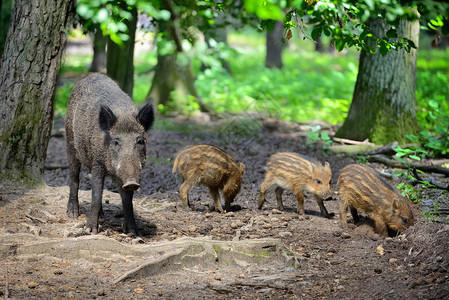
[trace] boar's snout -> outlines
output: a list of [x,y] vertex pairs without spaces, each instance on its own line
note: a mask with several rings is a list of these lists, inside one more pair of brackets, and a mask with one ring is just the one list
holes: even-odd
[[128,181],[123,184],[122,189],[126,191],[134,191],[140,188],[140,184],[135,181]]

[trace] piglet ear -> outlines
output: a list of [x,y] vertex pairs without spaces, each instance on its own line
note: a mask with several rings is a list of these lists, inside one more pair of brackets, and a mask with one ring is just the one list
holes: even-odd
[[138,122],[143,126],[145,131],[149,130],[153,124],[154,120],[154,113],[152,104],[148,103],[140,109],[138,113],[137,118]]
[[106,131],[106,132],[110,130],[117,121],[117,117],[116,116],[108,106],[102,105],[101,105],[99,113],[99,125],[101,130]]

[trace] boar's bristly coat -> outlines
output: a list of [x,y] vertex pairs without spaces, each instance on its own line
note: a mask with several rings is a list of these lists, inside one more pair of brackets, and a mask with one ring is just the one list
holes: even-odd
[[347,227],[347,210],[350,209],[355,224],[359,221],[358,210],[365,212],[375,223],[375,230],[379,235],[388,236],[388,228],[397,231],[403,231],[414,223],[413,213],[408,199],[404,197],[373,169],[367,166],[360,164],[351,164],[342,169],[339,176],[338,182],[340,197],[340,220],[343,227]]
[[211,210],[217,209],[223,213],[223,208],[220,199],[219,190],[221,190],[225,199],[225,205],[226,211],[230,211],[230,205],[238,193],[240,192],[241,184],[245,171],[244,163],[237,165],[236,161],[228,154],[222,150],[213,146],[207,145],[195,145],[184,149],[179,152],[175,160],[173,168],[173,174],[177,173],[180,175],[182,182],[180,189],[180,195],[182,202],[185,207],[190,207],[188,196],[189,191],[197,184],[208,186],[213,200],[210,205]]
[[313,194],[320,208],[320,213],[322,217],[331,218],[334,214],[329,214],[322,201],[332,198],[332,191],[330,183],[332,175],[330,165],[326,162],[324,166],[320,163],[308,157],[286,152],[280,152],[272,155],[267,164],[265,178],[260,187],[260,197],[258,205],[260,210],[264,203],[267,190],[272,186],[276,186],[275,190],[277,205],[280,210],[284,209],[282,201],[282,195],[284,190],[290,190],[295,193],[297,200],[297,210],[298,214],[304,215],[304,190]]
[[138,110],[129,96],[123,92],[115,82],[103,74],[92,74],[78,82],[73,89],[67,111],[65,122],[67,141],[67,150],[70,172],[70,193],[67,208],[67,213],[69,217],[75,218],[79,216],[78,193],[80,167],[82,163],[91,170],[92,203],[87,225],[87,230],[93,233],[98,233],[98,219],[102,211],[102,194],[105,175],[109,174],[120,189],[124,214],[123,229],[125,233],[137,234],[137,226],[134,218],[132,201],[134,191],[140,187],[141,172],[145,164],[146,154],[147,131],[152,126],[154,119],[153,105],[147,104]]

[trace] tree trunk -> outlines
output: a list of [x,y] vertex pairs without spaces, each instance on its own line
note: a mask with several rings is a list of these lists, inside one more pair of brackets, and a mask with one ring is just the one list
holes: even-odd
[[101,30],[102,29],[97,28],[93,36],[93,58],[91,66],[89,70],[91,72],[102,72],[106,67],[106,46],[108,39],[103,34]]
[[268,68],[279,68],[279,69],[283,67],[282,56],[282,52],[283,46],[282,39],[284,31],[283,26],[283,22],[277,21],[276,20],[273,31],[266,31],[266,53],[265,66]]
[[135,36],[137,24],[137,8],[133,7],[131,11],[132,17],[130,20],[126,19],[122,21],[127,25],[129,38],[127,41],[124,41],[122,46],[116,44],[108,37],[107,52],[107,75],[118,83],[122,90],[132,98],[133,96],[134,74],[134,64],[133,66],[134,50]]
[[25,178],[25,183],[34,183],[42,181],[47,147],[50,136],[53,113],[52,97],[56,83],[57,74],[67,36],[66,29],[71,20],[74,2],[70,0],[27,1],[23,0],[15,0],[7,41],[1,63],[0,71],[0,176],[4,179],[16,180]]
[[[394,141],[405,142],[405,135],[415,133],[418,129],[416,114],[416,73],[417,49],[412,49],[409,54],[403,49],[396,51],[390,51],[384,57],[378,53],[373,55],[365,51],[361,52],[359,63],[359,70],[352,103],[347,117],[342,127],[337,131],[336,136],[361,141],[367,139],[376,144],[386,144]],[[413,21],[401,20],[398,29],[398,34],[412,40],[418,46],[419,32],[419,20]],[[382,19],[374,19],[369,24],[375,36],[383,37],[390,28]]]
[[201,111],[206,112],[210,111],[209,107],[203,103],[201,98],[198,94],[194,83],[195,79],[190,62],[182,64],[178,64],[177,55],[183,52],[182,42],[182,38],[179,27],[179,20],[169,0],[162,0],[163,8],[171,12],[170,20],[166,21],[159,21],[159,30],[166,33],[167,38],[174,42],[176,48],[172,54],[164,55],[158,54],[158,59],[152,84],[149,92],[146,98],[146,102],[151,101],[156,108],[160,104],[165,105],[171,101],[173,101],[172,96],[175,90],[180,97],[188,97],[188,95],[195,97]]
[[321,53],[325,52],[325,50],[322,40],[321,36],[318,36],[316,40],[315,41],[315,51]]

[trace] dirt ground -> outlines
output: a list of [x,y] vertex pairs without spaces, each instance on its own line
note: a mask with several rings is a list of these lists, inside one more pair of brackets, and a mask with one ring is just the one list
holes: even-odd
[[[338,222],[338,195],[325,203],[327,210],[336,214],[333,219],[320,218],[318,205],[312,197],[305,197],[306,216],[297,216],[295,196],[290,192],[283,193],[285,211],[276,210],[274,191],[270,189],[263,210],[257,210],[258,189],[264,174],[264,166],[269,156],[278,151],[289,151],[304,154],[322,161],[328,161],[332,168],[334,193],[339,170],[355,160],[344,155],[322,152],[320,146],[307,145],[299,125],[280,122],[251,127],[252,133],[245,132],[245,123],[238,116],[226,121],[209,121],[207,116],[199,119],[197,127],[182,126],[184,131],[151,130],[149,136],[146,166],[143,173],[141,188],[134,201],[136,218],[143,235],[134,239],[122,233],[121,226],[122,215],[120,198],[108,180],[105,185],[103,204],[105,215],[99,235],[90,235],[83,231],[90,203],[89,176],[87,169],[82,172],[80,199],[82,215],[77,219],[69,219],[65,212],[68,196],[68,173],[65,149],[65,136],[61,120],[56,121],[48,150],[46,186],[27,191],[0,185],[0,297],[14,299],[181,299],[257,299],[278,298],[323,299],[447,299],[449,295],[449,226],[443,223],[430,223],[423,219],[420,206],[414,203],[415,225],[397,236],[385,238],[376,235],[368,218],[344,232]],[[174,156],[183,146],[201,143],[216,145],[229,153],[239,162],[245,163],[246,172],[241,192],[233,204],[232,211],[225,214],[207,211],[210,197],[205,187],[195,187],[190,194],[193,210],[182,209],[177,191],[180,182],[171,174]],[[444,205],[448,194],[430,191],[423,196],[438,198]],[[378,170],[388,170],[383,165],[370,164]],[[173,128],[173,120],[166,122]]]

